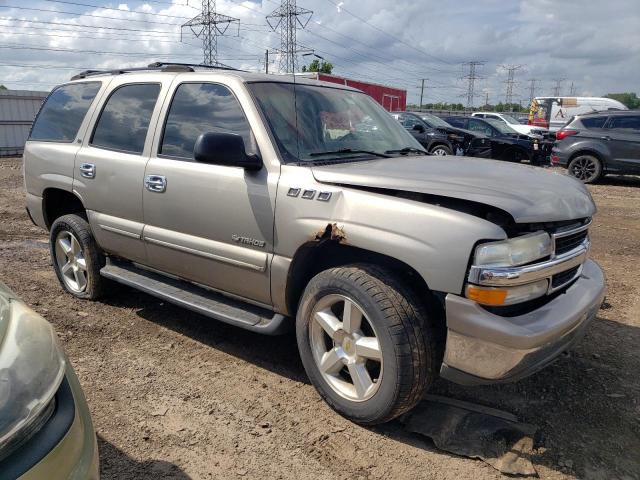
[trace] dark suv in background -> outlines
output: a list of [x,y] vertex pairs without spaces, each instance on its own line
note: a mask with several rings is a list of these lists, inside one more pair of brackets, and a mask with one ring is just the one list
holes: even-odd
[[551,159],[552,164],[566,167],[571,175],[586,183],[593,183],[607,173],[628,174],[640,174],[640,111],[609,111],[575,116],[556,133],[556,141],[552,150]]
[[454,127],[435,115],[422,112],[391,112],[392,116],[401,123],[428,152],[434,155],[447,155],[456,154],[484,158],[491,158],[491,146],[490,141],[485,135]]

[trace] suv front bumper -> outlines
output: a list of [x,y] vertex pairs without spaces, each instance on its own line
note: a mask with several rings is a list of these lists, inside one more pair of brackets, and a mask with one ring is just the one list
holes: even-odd
[[581,338],[588,325],[595,317],[603,300],[605,289],[604,274],[598,265],[591,260],[586,260],[580,276],[566,291],[538,309],[520,316],[504,317],[490,313],[474,302],[458,295],[448,294],[445,299],[447,328],[447,340],[441,376],[456,383],[467,385],[489,384],[519,380],[541,369]]

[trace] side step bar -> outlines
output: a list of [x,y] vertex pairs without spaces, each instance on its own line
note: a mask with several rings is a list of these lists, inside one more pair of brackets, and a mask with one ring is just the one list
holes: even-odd
[[283,334],[293,326],[292,321],[280,314],[275,313],[260,307],[249,304],[203,288],[186,281],[164,275],[138,267],[131,263],[109,258],[105,267],[100,270],[101,276],[134,288],[174,304],[211,318],[249,330],[269,335],[276,335]]

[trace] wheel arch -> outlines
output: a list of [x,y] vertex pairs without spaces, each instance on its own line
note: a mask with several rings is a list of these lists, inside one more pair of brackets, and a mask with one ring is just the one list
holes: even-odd
[[86,217],[86,210],[80,198],[75,194],[67,190],[52,187],[44,190],[42,197],[42,208],[44,220],[47,228],[49,230],[56,219],[64,215],[74,213],[80,213]]

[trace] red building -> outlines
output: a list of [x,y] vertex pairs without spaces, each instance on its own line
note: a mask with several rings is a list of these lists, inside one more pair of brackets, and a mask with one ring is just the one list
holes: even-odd
[[329,74],[312,72],[303,75],[309,78],[345,85],[358,89],[366,93],[374,99],[388,111],[402,111],[406,110],[407,95],[407,91],[405,90],[384,85],[350,79]]

